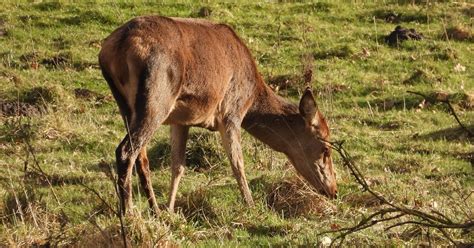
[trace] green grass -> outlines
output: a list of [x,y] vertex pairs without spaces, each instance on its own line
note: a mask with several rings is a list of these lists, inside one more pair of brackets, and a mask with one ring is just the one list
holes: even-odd
[[[121,245],[120,224],[110,207],[116,209],[117,199],[108,168],[114,166],[114,150],[125,134],[125,129],[107,85],[98,69],[97,58],[101,41],[118,26],[135,16],[153,14],[197,18],[201,6],[211,9],[209,19],[230,24],[250,48],[264,77],[290,79],[289,87],[280,89],[278,93],[296,102],[305,85],[301,76],[308,57],[312,57],[313,83],[319,105],[329,122],[334,140],[346,140],[345,146],[375,189],[397,202],[428,211],[434,208],[458,221],[473,220],[472,208],[474,204],[473,141],[458,126],[443,104],[420,105],[422,98],[405,92],[409,90],[430,94],[438,90],[449,93],[459,116],[468,128],[473,129],[474,62],[471,40],[445,39],[447,28],[472,26],[474,5],[464,2],[387,1],[383,4],[372,3],[328,2],[296,3],[108,3],[3,3],[0,15],[0,99],[3,108],[9,102],[28,104],[27,116],[0,116],[0,246],[58,245]],[[267,207],[268,187],[296,175],[284,157],[245,134],[243,140],[247,176],[257,206],[248,210],[244,205],[217,134],[195,128],[188,143],[188,167],[180,188],[177,203],[183,210],[174,216],[165,212],[157,219],[151,217],[134,176],[134,202],[138,213],[125,219],[129,240],[135,246],[170,245],[209,247],[232,246],[317,246],[321,238],[315,235],[336,225],[343,227],[355,224],[361,217],[381,208],[368,201],[338,157],[334,157],[340,197],[327,203],[337,209],[335,213],[318,215],[305,213],[290,217]],[[448,244],[437,231],[424,228],[417,230],[404,227],[385,232],[382,225],[349,236],[346,244],[384,246],[414,246],[428,244],[427,231],[435,245]],[[164,208],[170,178],[169,161],[168,127],[162,126],[149,146],[154,188],[160,204]],[[397,25],[415,29],[425,35],[423,40],[405,42],[394,48],[384,43],[384,37]],[[465,242],[474,242],[471,233],[452,232],[453,238]],[[390,23],[385,20],[389,13],[399,16],[399,23]],[[76,89],[87,89],[94,92],[84,96],[76,94]],[[464,71],[454,69],[459,64],[465,67]],[[102,199],[83,185],[94,189]],[[49,176],[44,177],[38,166]]]

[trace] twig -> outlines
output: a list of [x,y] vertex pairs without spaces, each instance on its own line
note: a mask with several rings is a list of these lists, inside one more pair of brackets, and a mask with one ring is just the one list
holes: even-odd
[[441,102],[441,103],[445,103],[448,107],[452,116],[453,115],[456,121],[463,130],[467,132],[470,137],[474,137],[474,132],[473,132],[466,127],[460,120],[450,101],[448,99],[444,100],[435,99],[424,94],[419,92],[409,91],[406,92],[409,93],[417,95],[422,97],[426,100],[432,103]]
[[123,242],[125,248],[128,248],[128,245],[126,235],[126,229],[124,225],[123,214],[123,210],[121,202],[121,199],[118,187],[119,187],[116,181],[113,171],[113,170],[109,163],[109,167],[112,183],[114,186],[115,191],[117,196],[118,196],[119,201],[118,202],[118,217],[120,222],[122,238]]
[[28,152],[32,155],[35,166],[35,169],[40,172],[50,187],[50,189],[58,205],[62,205],[61,204],[57,195],[55,192],[51,182],[47,173],[45,173],[40,165],[33,148],[30,143],[28,138],[25,139],[25,143],[27,146]]
[[[419,210],[408,208],[388,200],[381,194],[372,190],[367,183],[363,175],[355,164],[350,156],[343,146],[343,142],[331,142],[321,139],[323,142],[327,143],[330,147],[338,152],[342,159],[344,165],[348,168],[355,179],[362,187],[364,191],[368,192],[379,200],[383,204],[390,206],[388,207],[377,211],[359,221],[357,225],[336,230],[325,231],[318,234],[318,236],[329,233],[340,233],[331,243],[331,247],[337,240],[340,247],[347,236],[358,231],[368,228],[380,223],[395,220],[403,217],[416,218],[396,223],[385,229],[388,230],[398,226],[409,225],[416,225],[424,227],[431,227],[436,229],[448,240],[455,246],[458,244],[445,229],[459,229],[468,230],[474,228],[474,220],[469,220],[463,223],[457,223],[453,221],[447,216],[435,210],[432,211],[435,215],[423,212]],[[393,214],[392,216],[384,218],[384,214]]]
[[108,202],[94,189],[81,182],[80,183],[81,187],[82,186],[96,195],[107,207],[110,210],[116,215],[120,215],[119,214],[116,210],[112,208]]

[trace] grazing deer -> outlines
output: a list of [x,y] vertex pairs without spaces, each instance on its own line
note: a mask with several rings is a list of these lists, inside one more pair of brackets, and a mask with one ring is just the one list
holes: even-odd
[[242,196],[249,207],[254,204],[245,176],[241,144],[241,127],[255,137],[275,150],[286,154],[298,172],[314,187],[324,194],[332,198],[336,196],[337,191],[330,149],[321,139],[329,140],[329,128],[315,101],[311,91],[306,89],[298,106],[279,97],[265,84],[247,47],[229,26],[196,19],[171,18],[156,16],[146,16],[133,19],[116,30],[103,42],[99,57],[100,66],[104,77],[110,87],[129,132],[116,149],[118,183],[122,212],[131,207],[131,183],[132,169],[135,164],[151,208],[157,213],[158,209],[150,179],[150,173],[146,150],[146,145],[159,125],[171,125],[171,187],[169,195],[169,211],[173,211],[179,182],[184,173],[185,149],[189,127],[196,126],[219,132]]

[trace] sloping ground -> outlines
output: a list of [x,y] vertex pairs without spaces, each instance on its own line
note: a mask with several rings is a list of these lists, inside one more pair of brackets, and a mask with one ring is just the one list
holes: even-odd
[[[113,185],[114,151],[126,131],[110,92],[98,69],[97,56],[102,39],[117,27],[134,16],[152,14],[186,17],[201,17],[230,24],[249,46],[263,75],[279,94],[297,101],[310,73],[319,106],[328,118],[334,140],[342,140],[373,188],[398,202],[425,211],[436,211],[460,221],[474,218],[471,208],[474,204],[473,141],[457,124],[445,105],[432,103],[405,91],[420,92],[431,97],[448,97],[466,128],[473,129],[474,62],[471,30],[474,5],[462,2],[438,3],[419,1],[391,1],[383,5],[331,1],[312,3],[150,3],[68,4],[64,3],[2,4],[0,11],[0,186],[0,246],[122,246],[119,220],[115,215],[117,199]],[[247,209],[243,204],[217,134],[194,128],[188,146],[188,167],[178,195],[178,215],[163,213],[158,220],[148,214],[146,200],[140,192],[138,184],[134,184],[135,215],[124,219],[128,242],[135,246],[260,246],[317,245],[335,236],[318,237],[317,233],[355,224],[360,218],[380,208],[379,202],[361,191],[336,155],[333,162],[336,166],[340,198],[328,201],[305,187],[282,155],[272,151],[248,135],[242,137],[247,174],[256,204],[255,208]],[[433,229],[405,227],[382,231],[390,222],[346,237],[353,246],[448,245],[442,235]],[[169,162],[168,127],[161,127],[149,147],[155,192],[163,210],[166,203],[170,175]],[[422,34],[422,39],[385,44],[385,37],[398,26]],[[451,233],[455,239],[464,242],[474,242],[471,230]]]

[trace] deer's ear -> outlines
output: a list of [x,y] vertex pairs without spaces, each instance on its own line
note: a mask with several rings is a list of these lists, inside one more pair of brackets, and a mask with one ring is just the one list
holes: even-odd
[[305,91],[300,101],[299,108],[300,113],[307,122],[308,124],[317,125],[318,125],[318,120],[317,116],[318,108],[316,102],[312,93],[311,89],[308,86]]

